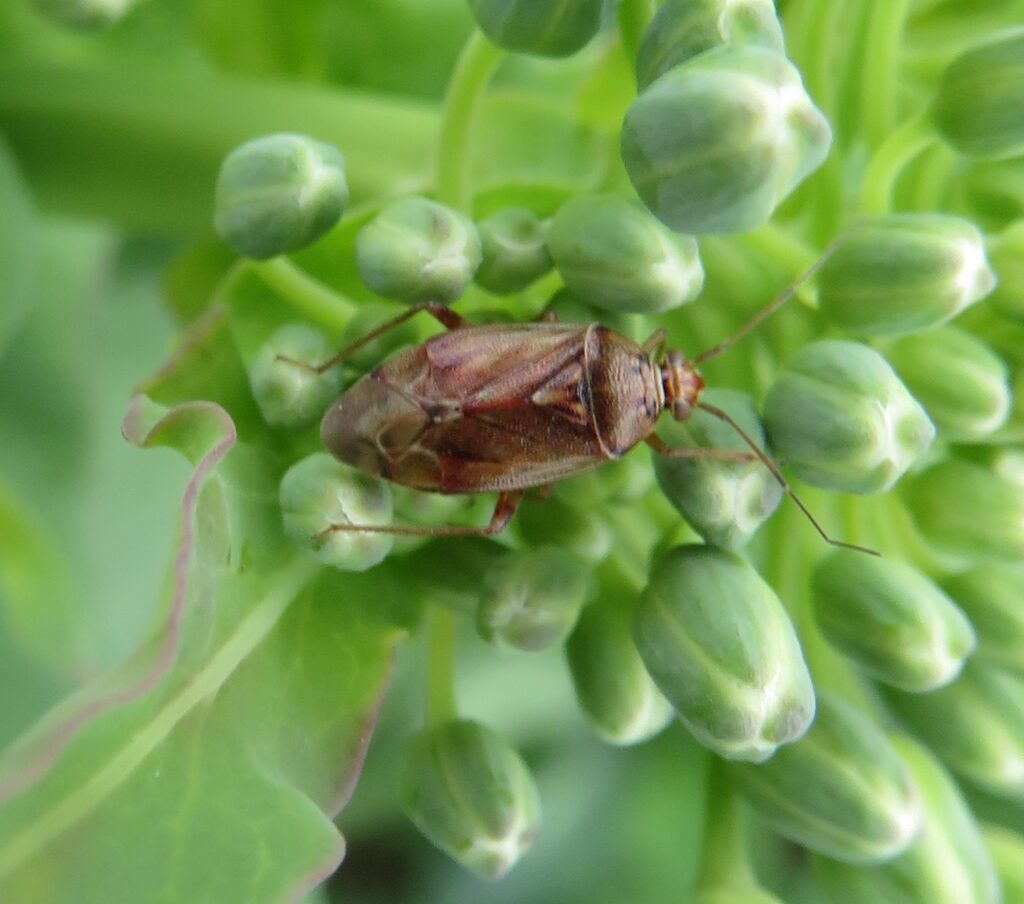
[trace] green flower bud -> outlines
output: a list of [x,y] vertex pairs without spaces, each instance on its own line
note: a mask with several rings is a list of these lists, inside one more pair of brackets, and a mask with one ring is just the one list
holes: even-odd
[[886,492],[930,446],[935,430],[925,411],[908,392],[886,361],[874,350],[853,342],[826,340],[806,345],[791,359],[770,390],[765,402],[765,422],[772,447],[800,478],[821,488],[857,493]]
[[751,44],[784,54],[784,37],[772,0],[667,0],[651,21],[639,49],[636,66],[638,84],[641,90],[663,74],[682,62],[721,45]]
[[561,642],[571,631],[580,612],[587,589],[587,575],[578,562],[558,547],[542,547],[511,553],[494,564],[485,575],[477,617],[478,631],[485,640],[497,646],[537,651]]
[[677,307],[694,299],[703,287],[703,273],[696,243],[692,237],[675,235],[651,217],[641,205],[621,197],[610,195],[575,196],[558,210],[549,227],[548,246],[556,266],[569,289],[593,305],[616,312],[657,313]]
[[586,45],[596,34],[600,26],[602,7],[601,0],[566,0],[554,4],[547,0],[469,0],[471,9],[481,30],[497,46],[510,51],[552,57],[563,57],[574,53]]
[[342,523],[382,525],[391,523],[393,509],[387,485],[345,466],[326,453],[315,453],[294,464],[282,477],[279,493],[285,532],[298,547],[309,551],[321,562],[346,571],[364,571],[380,563],[392,548],[393,537],[386,534],[337,531],[321,535],[332,524]]
[[123,17],[135,4],[136,0],[30,0],[31,5],[41,14],[58,25],[78,29],[92,29],[111,25]]
[[655,81],[638,96],[626,114],[622,134],[622,158],[632,184],[651,211],[672,229],[693,234],[740,232],[763,224],[787,195],[825,160],[832,140],[828,123],[805,93],[798,71],[781,55],[761,48],[723,46],[686,61]]
[[959,152],[968,156],[985,159],[1004,159],[1024,155],[1024,30],[1016,29],[998,38],[964,52],[947,67],[942,76],[935,105],[935,122],[944,139]]
[[782,749],[762,765],[736,764],[731,771],[739,788],[753,808],[778,833],[817,852],[850,863],[871,863],[886,860],[903,851],[916,835],[921,825],[920,801],[910,773],[879,728],[854,708],[835,700],[820,698],[814,724],[802,740]]
[[998,882],[975,819],[954,782],[924,748],[904,737],[892,739],[892,746],[911,771],[923,809],[922,830],[913,843],[899,856],[877,866],[855,866],[815,857],[815,875],[825,900],[854,904],[992,904],[1000,900]]
[[984,240],[974,225],[958,218],[939,214],[900,214],[868,220],[852,228],[822,267],[818,277],[820,309],[833,323],[861,335],[901,334],[927,329],[946,322],[989,293],[995,285],[995,277],[986,260]]
[[[654,456],[654,469],[661,490],[694,529],[710,544],[729,549],[738,549],[747,543],[759,527],[776,509],[782,497],[781,487],[761,462],[732,462],[707,458],[674,458]],[[749,452],[749,448],[730,426],[698,409],[686,422],[668,422],[658,432],[671,447],[702,448]],[[729,390],[708,390],[703,394],[707,400],[727,411],[760,446],[764,448],[764,431],[753,400],[745,394]]]
[[642,742],[659,733],[674,716],[672,707],[659,691],[645,669],[631,634],[631,610],[619,600],[599,599],[586,607],[566,645],[566,654],[578,702],[596,733],[607,742],[618,745],[629,745]]
[[551,270],[553,265],[546,243],[546,226],[532,211],[522,207],[511,207],[502,210],[481,221],[477,225],[482,247],[482,262],[474,277],[477,284],[489,291],[501,295],[510,294],[520,291]]
[[609,527],[593,508],[579,508],[557,498],[545,500],[529,500],[517,510],[516,525],[519,534],[528,545],[535,546],[549,545],[556,546],[586,562],[599,563],[606,559],[612,547],[613,537]]
[[952,327],[946,327],[926,334],[906,337],[895,343],[887,352],[887,357],[912,394],[922,404],[943,437],[954,442],[972,442],[989,435],[1006,421],[1011,405],[1007,366],[985,343],[970,334]]
[[297,134],[274,134],[249,141],[232,151],[222,163],[216,185],[214,225],[219,236],[240,255],[255,259],[265,259],[307,246],[328,232],[340,219],[348,200],[343,157],[334,146]]
[[759,762],[771,756],[779,746],[795,740],[805,733],[814,715],[814,692],[793,627],[776,594],[749,564],[732,553],[697,545],[673,548],[656,563],[636,613],[634,631],[637,648],[651,676],[697,740],[725,758]]
[[501,878],[528,851],[540,827],[540,798],[527,765],[501,736],[473,721],[454,721],[425,729],[412,739],[406,752],[402,780],[402,803],[411,821],[436,846],[483,879]]
[[415,197],[392,202],[358,233],[355,246],[356,264],[361,278],[370,289],[381,295],[411,304],[431,301],[447,304],[459,298],[471,281],[481,261],[481,244],[476,228],[467,217],[431,200]]
[[854,660],[861,669],[875,679],[907,691],[924,692],[942,686],[955,678],[976,643],[970,623],[953,602],[935,585],[915,569],[894,559],[866,557],[857,553],[836,550],[819,563],[813,575],[814,607],[815,619],[829,643]]
[[998,277],[998,282],[988,301],[990,305],[1006,317],[1024,324],[1024,220],[1017,220],[994,239],[989,239],[989,256],[992,266]]
[[1024,674],[1024,567],[1017,564],[988,563],[979,565],[944,582],[944,587],[970,620],[978,638],[977,660]]
[[890,689],[885,689],[885,699],[903,723],[953,769],[996,795],[1017,796],[1024,794],[1024,678],[973,661],[967,665],[958,680],[935,692],[923,695],[910,695]]
[[956,557],[992,559],[1019,562],[1024,558],[1024,487],[976,465],[958,460],[942,462],[907,480],[902,488],[902,494],[917,528],[929,543],[941,552]]
[[1024,904],[1024,844],[1024,835],[1002,826],[988,825],[983,828],[983,835],[986,846],[991,856],[1002,887],[1004,904]]
[[[289,324],[280,328],[258,350],[249,368],[250,387],[264,420],[272,426],[295,428],[308,426],[319,419],[341,390],[340,376],[336,368],[318,374],[293,362],[317,365],[329,359],[335,351],[325,336],[314,328],[304,324]],[[279,360],[280,355],[292,360]]]

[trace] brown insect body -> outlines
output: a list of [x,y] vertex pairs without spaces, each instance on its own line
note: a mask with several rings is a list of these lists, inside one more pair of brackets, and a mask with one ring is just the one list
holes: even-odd
[[679,419],[690,415],[704,383],[679,352],[668,352],[663,366],[654,361],[659,334],[641,346],[601,325],[533,323],[459,327],[401,352],[359,380],[334,403],[324,416],[320,432],[326,448],[340,459],[370,473],[416,489],[446,493],[510,492],[547,484],[618,457],[651,435],[657,419],[666,407]]

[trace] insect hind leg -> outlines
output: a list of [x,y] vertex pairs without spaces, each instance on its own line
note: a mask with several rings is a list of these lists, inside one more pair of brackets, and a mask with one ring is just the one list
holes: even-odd
[[343,523],[332,524],[315,534],[313,540],[321,543],[334,532],[375,533],[399,536],[460,537],[478,536],[482,537],[493,536],[501,532],[508,524],[518,508],[523,495],[521,491],[507,491],[500,494],[488,525],[477,526],[448,525],[444,526],[406,525],[362,525]]
[[467,320],[447,306],[434,302],[425,302],[414,306],[372,330],[355,342],[342,349],[329,359],[317,366],[282,355],[277,355],[276,360],[286,362],[317,374],[321,374],[339,365],[360,349],[380,336],[410,319],[418,313],[427,312],[448,329],[453,330],[470,325]]

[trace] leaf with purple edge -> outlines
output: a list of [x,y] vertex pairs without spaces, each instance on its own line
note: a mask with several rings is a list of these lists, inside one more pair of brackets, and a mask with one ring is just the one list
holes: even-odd
[[319,572],[315,563],[293,553],[281,530],[274,469],[237,438],[232,420],[218,404],[190,401],[168,409],[141,395],[134,400],[123,425],[126,438],[143,447],[166,445],[186,455],[195,466],[182,503],[179,541],[173,557],[160,621],[146,643],[124,664],[60,705],[0,758],[0,898],[6,900],[73,899],[80,901],[179,899],[221,901],[296,899],[334,869],[343,855],[343,840],[331,820],[348,798],[358,774],[403,623],[398,580],[379,573],[358,577]]

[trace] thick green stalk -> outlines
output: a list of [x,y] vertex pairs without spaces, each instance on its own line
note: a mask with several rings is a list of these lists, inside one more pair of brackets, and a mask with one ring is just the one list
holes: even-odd
[[488,41],[477,29],[472,33],[464,47],[450,81],[444,105],[438,154],[436,195],[438,200],[458,210],[469,213],[472,199],[471,182],[473,161],[471,147],[473,128],[480,111],[487,86],[505,53]]
[[711,890],[717,888],[757,888],[744,843],[738,801],[727,775],[724,761],[711,755],[708,759],[708,771],[706,783],[708,793],[705,820],[704,846],[697,888],[701,890]]
[[924,112],[915,115],[889,136],[873,155],[861,185],[860,206],[861,213],[875,216],[890,213],[893,190],[897,179],[905,167],[936,140],[929,113]]
[[213,207],[213,187],[220,162],[230,150],[247,139],[275,131],[299,131],[336,144],[345,153],[353,203],[391,192],[397,184],[427,177],[426,168],[439,131],[436,111],[416,103],[349,92],[232,79],[199,72],[170,71],[134,58],[57,62],[42,54],[10,55],[0,60],[0,123],[41,208],[55,212],[108,220],[131,229],[193,233],[209,231]]
[[283,256],[260,262],[252,261],[248,265],[252,272],[281,298],[300,313],[332,335],[342,333],[357,310],[356,303],[333,290],[294,265],[290,260]]

